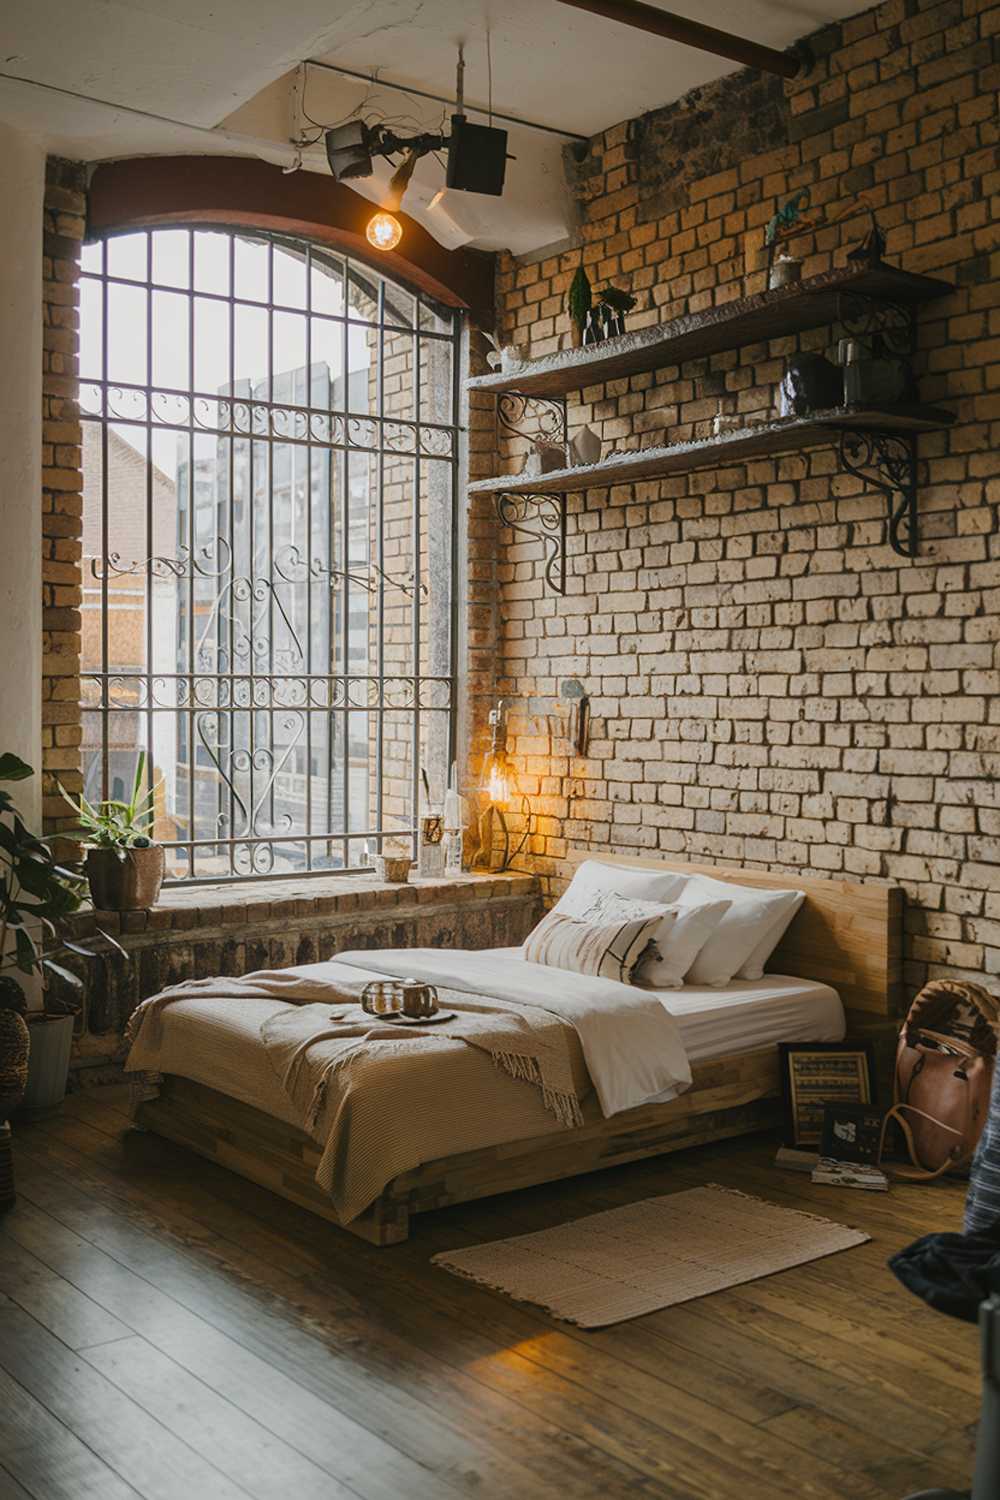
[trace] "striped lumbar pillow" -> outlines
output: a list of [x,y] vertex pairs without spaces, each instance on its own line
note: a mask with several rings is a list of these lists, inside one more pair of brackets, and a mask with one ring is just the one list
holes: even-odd
[[605,901],[599,896],[588,906],[585,916],[573,916],[554,910],[546,915],[531,933],[523,947],[526,961],[632,984],[634,974],[650,953],[657,938],[662,940],[665,923],[676,921],[676,909],[642,901],[631,902],[619,897]]

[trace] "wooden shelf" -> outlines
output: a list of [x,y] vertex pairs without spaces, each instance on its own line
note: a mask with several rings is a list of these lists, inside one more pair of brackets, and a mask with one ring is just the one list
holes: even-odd
[[656,479],[709,466],[717,467],[763,455],[792,452],[826,443],[842,431],[870,431],[903,436],[945,428],[953,423],[955,414],[939,408],[916,405],[860,409],[840,408],[758,424],[707,439],[614,454],[593,465],[561,469],[537,476],[501,476],[469,484],[470,494],[551,495]]
[[913,305],[946,295],[954,289],[948,282],[883,265],[852,267],[826,272],[790,286],[750,296],[597,344],[565,351],[524,364],[512,372],[472,378],[465,383],[470,391],[559,398],[573,391],[761,341],[766,341],[838,321],[841,295],[848,293],[886,303]]

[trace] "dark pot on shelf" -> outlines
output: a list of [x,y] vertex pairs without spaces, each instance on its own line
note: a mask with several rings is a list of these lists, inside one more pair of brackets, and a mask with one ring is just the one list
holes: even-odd
[[96,848],[88,851],[85,868],[93,903],[98,910],[115,911],[145,910],[154,906],[158,900],[164,874],[165,858],[162,845],[134,848]]

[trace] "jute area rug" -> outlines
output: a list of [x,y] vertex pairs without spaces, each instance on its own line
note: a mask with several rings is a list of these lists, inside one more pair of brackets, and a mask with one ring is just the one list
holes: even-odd
[[712,1184],[593,1215],[552,1229],[432,1257],[436,1265],[522,1301],[537,1304],[556,1317],[586,1328],[603,1327],[756,1279],[868,1242],[871,1236],[847,1226]]

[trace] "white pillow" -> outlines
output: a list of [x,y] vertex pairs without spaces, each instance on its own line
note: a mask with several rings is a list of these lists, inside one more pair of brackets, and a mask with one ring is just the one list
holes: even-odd
[[625,900],[613,894],[605,893],[596,896],[590,909],[581,917],[552,909],[529,934],[524,946],[524,958],[530,962],[631,984],[644,957],[654,943],[654,933],[667,921],[673,920],[666,907],[653,903]]
[[552,909],[559,914],[580,917],[597,895],[608,892],[624,898],[663,904],[676,900],[688,877],[669,872],[608,865],[589,858],[577,868],[569,887]]
[[686,976],[706,943],[719,926],[732,903],[727,899],[696,906],[675,905],[667,908],[677,914],[672,926],[656,930],[653,935],[655,947],[643,961],[638,972],[638,983],[657,989],[675,989],[683,986]]
[[652,917],[660,913],[660,921],[649,933],[650,945],[636,966],[635,983],[658,989],[683,987],[685,974],[731,904],[728,899],[697,906],[654,903],[623,897],[614,892],[601,892],[591,898],[578,919],[590,924],[607,924],[617,920],[626,923],[640,916]]
[[749,980],[757,980],[763,978],[765,966],[805,899],[805,892],[789,892],[795,899],[767,931],[738,971],[736,977]]
[[771,932],[775,930],[774,947],[784,928],[778,926],[782,919],[788,924],[804,898],[804,893],[796,891],[766,891],[715,880],[701,875],[693,875],[677,897],[681,905],[693,906],[727,898],[731,905],[699,953],[687,975],[687,983],[713,987],[725,985],[746,965],[750,965],[758,950],[763,951]]

